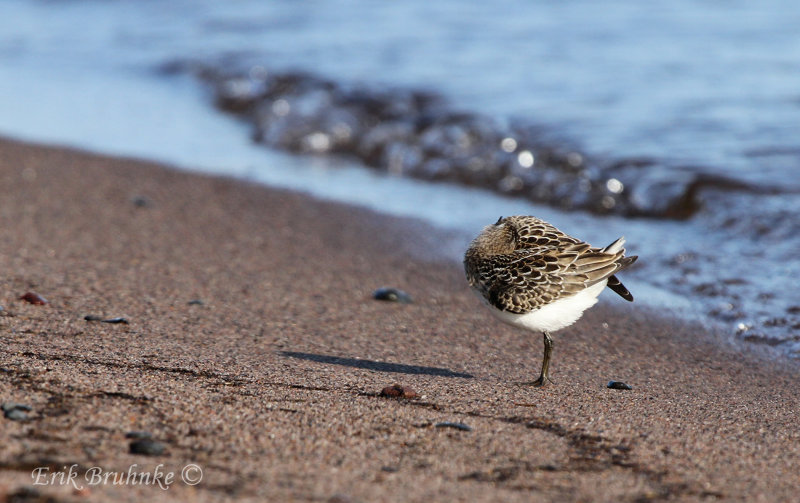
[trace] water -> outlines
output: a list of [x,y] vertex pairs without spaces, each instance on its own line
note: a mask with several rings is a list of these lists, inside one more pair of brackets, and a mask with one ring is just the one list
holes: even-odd
[[[170,162],[184,167],[238,176],[427,220],[468,235],[501,215],[531,212],[599,245],[625,234],[631,252],[643,257],[625,277],[639,300],[704,317],[730,333],[731,339],[773,345],[789,355],[800,355],[800,299],[794,278],[800,276],[800,219],[796,216],[800,201],[800,9],[791,1],[697,3],[686,0],[650,3],[572,1],[556,3],[517,0],[473,5],[453,1],[376,4],[367,1],[327,2],[99,1],[7,1],[0,8],[0,134]],[[453,159],[437,154],[434,176],[448,183],[417,182],[364,169],[358,159],[325,155],[330,149],[311,149],[312,157],[274,150],[303,151],[288,144],[265,141],[272,149],[251,143],[254,124],[228,117],[212,108],[213,93],[190,73],[164,72],[191,61],[222,72],[249,71],[248,80],[300,71],[344,89],[363,86],[390,103],[411,92],[429,93],[441,98],[446,114],[465,112],[475,125],[493,124],[482,138],[495,142],[495,133],[529,141],[535,169],[552,169],[538,178],[504,160],[495,177],[470,175],[466,182],[539,201],[457,187],[466,177],[447,170]],[[689,193],[695,204],[676,221],[662,202]],[[418,139],[386,142],[386,149],[405,145],[404,163]],[[570,171],[560,160],[579,153],[580,169]],[[559,188],[570,188],[556,198],[535,197],[536,186],[550,195]],[[611,178],[623,184],[624,190],[604,194]],[[628,196],[645,203],[645,211],[631,211]],[[463,242],[453,242],[444,251],[456,258]],[[373,167],[384,171],[392,166],[379,156]],[[556,161],[540,168],[551,150]],[[521,145],[510,158],[520,161]],[[525,182],[518,187],[509,173]],[[615,195],[610,206],[602,197]]]

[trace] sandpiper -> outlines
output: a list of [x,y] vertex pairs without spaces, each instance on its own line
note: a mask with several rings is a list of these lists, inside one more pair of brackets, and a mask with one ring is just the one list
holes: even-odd
[[603,288],[607,286],[627,301],[633,301],[633,296],[614,275],[635,261],[637,256],[624,257],[624,238],[620,238],[604,248],[597,248],[562,232],[547,222],[531,216],[512,216],[500,219],[493,225],[487,226],[471,243],[465,254],[464,263],[467,279],[471,287],[488,306],[493,314],[506,323],[534,331],[542,331],[544,340],[544,352],[540,377],[530,384],[543,387],[549,380],[549,366],[553,343],[550,333],[570,325],[579,319],[585,310],[594,305]]

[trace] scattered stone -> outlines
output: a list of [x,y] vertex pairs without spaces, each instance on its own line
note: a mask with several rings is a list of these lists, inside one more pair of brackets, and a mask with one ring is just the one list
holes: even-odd
[[15,421],[24,421],[28,419],[27,415],[24,411],[17,409],[13,409],[4,413],[5,418]]
[[138,439],[151,438],[152,436],[150,432],[144,431],[130,431],[125,434],[125,438],[132,439]]
[[153,204],[151,202],[147,197],[143,196],[136,196],[131,199],[132,204],[136,207],[140,208],[149,207]]
[[115,324],[129,324],[128,320],[126,318],[122,317],[116,317],[112,318],[102,320],[100,321],[104,323]]
[[763,321],[763,326],[770,327],[780,327],[787,326],[790,322],[788,318],[782,317],[773,317]]
[[0,405],[0,409],[1,409],[5,412],[16,409],[21,410],[28,411],[28,412],[32,411],[32,407],[25,404],[21,404],[13,402],[5,402]]
[[397,398],[414,399],[419,397],[418,393],[414,390],[412,388],[395,383],[382,389],[380,396],[392,398]]
[[20,299],[35,305],[45,305],[49,303],[48,301],[37,293],[29,291],[20,297]]
[[163,443],[153,440],[150,438],[141,438],[131,442],[129,448],[131,453],[152,456],[158,456],[164,453],[166,447]]
[[219,68],[200,65],[179,64],[170,66],[170,71],[192,71],[214,87],[216,106],[251,123],[254,140],[267,146],[305,154],[337,154],[357,157],[367,166],[396,175],[432,180],[442,180],[481,187],[559,207],[608,214],[650,216],[666,218],[687,218],[699,209],[699,187],[730,187],[728,179],[673,168],[672,163],[645,157],[602,158],[568,148],[561,142],[554,142],[540,127],[526,119],[497,120],[488,116],[458,110],[441,95],[413,88],[386,88],[334,81],[326,77],[305,72],[288,72],[257,66],[244,68],[239,64],[224,64]]
[[130,322],[126,318],[122,317],[118,317],[105,319],[102,317],[94,315],[85,315],[84,320],[92,322],[100,322],[114,324],[127,324]]
[[472,427],[469,426],[463,423],[457,422],[440,422],[433,425],[437,428],[451,428],[463,431],[472,431]]
[[619,381],[610,380],[607,385],[607,388],[611,389],[626,390],[633,390],[632,386],[629,385],[623,382]]
[[188,301],[187,305],[204,305],[204,301],[200,299],[195,299]]
[[784,343],[785,340],[775,337],[770,337],[766,335],[758,333],[751,333],[743,337],[743,340],[748,342],[768,345],[769,346],[776,346]]
[[413,301],[410,295],[403,291],[395,288],[386,287],[384,288],[379,288],[373,292],[373,298],[377,300],[393,302],[397,302],[405,304],[411,304]]

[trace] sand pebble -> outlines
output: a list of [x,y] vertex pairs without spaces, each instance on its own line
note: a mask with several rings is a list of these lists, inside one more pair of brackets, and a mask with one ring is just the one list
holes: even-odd
[[102,320],[100,321],[104,323],[115,324],[128,324],[129,322],[126,318],[122,317],[116,317],[112,318]]
[[122,317],[118,317],[110,318],[106,319],[102,317],[94,315],[86,315],[83,320],[90,321],[95,321],[112,324],[127,324],[130,322],[126,318]]
[[144,431],[130,431],[125,433],[125,438],[132,439],[138,439],[151,438],[152,436],[150,432]]
[[16,409],[21,410],[28,411],[28,412],[32,411],[32,407],[26,404],[22,404],[13,402],[5,402],[0,405],[0,409],[1,409],[5,412]]
[[204,305],[204,301],[200,299],[193,299],[189,301],[186,303],[189,305]]
[[623,382],[619,381],[610,380],[607,385],[607,388],[611,389],[626,390],[632,390],[632,386],[629,385]]
[[49,303],[46,299],[37,293],[29,291],[20,297],[20,299],[35,305],[45,305]]
[[414,390],[412,388],[395,383],[382,389],[379,396],[394,398],[400,398],[413,399],[419,397],[418,393]]
[[150,438],[141,438],[130,443],[129,449],[131,454],[139,454],[153,456],[157,456],[163,454],[166,448],[166,447],[163,443],[153,440]]
[[17,408],[14,408],[9,410],[5,410],[4,413],[5,418],[15,421],[24,421],[28,419],[27,413],[22,410]]
[[437,428],[450,428],[457,429],[463,431],[472,431],[472,427],[460,422],[440,422],[433,425]]
[[373,298],[377,300],[402,303],[407,304],[413,303],[411,296],[405,292],[395,288],[386,287],[378,289],[373,292]]
[[135,207],[143,208],[146,207],[150,207],[152,204],[149,198],[148,198],[144,196],[136,196],[131,199],[131,201]]

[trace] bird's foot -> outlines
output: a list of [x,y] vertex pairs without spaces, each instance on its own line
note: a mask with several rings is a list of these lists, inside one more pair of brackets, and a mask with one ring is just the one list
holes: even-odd
[[522,384],[537,387],[543,387],[549,384],[555,384],[555,382],[548,376],[541,375],[539,378],[533,381],[529,382],[522,383]]

